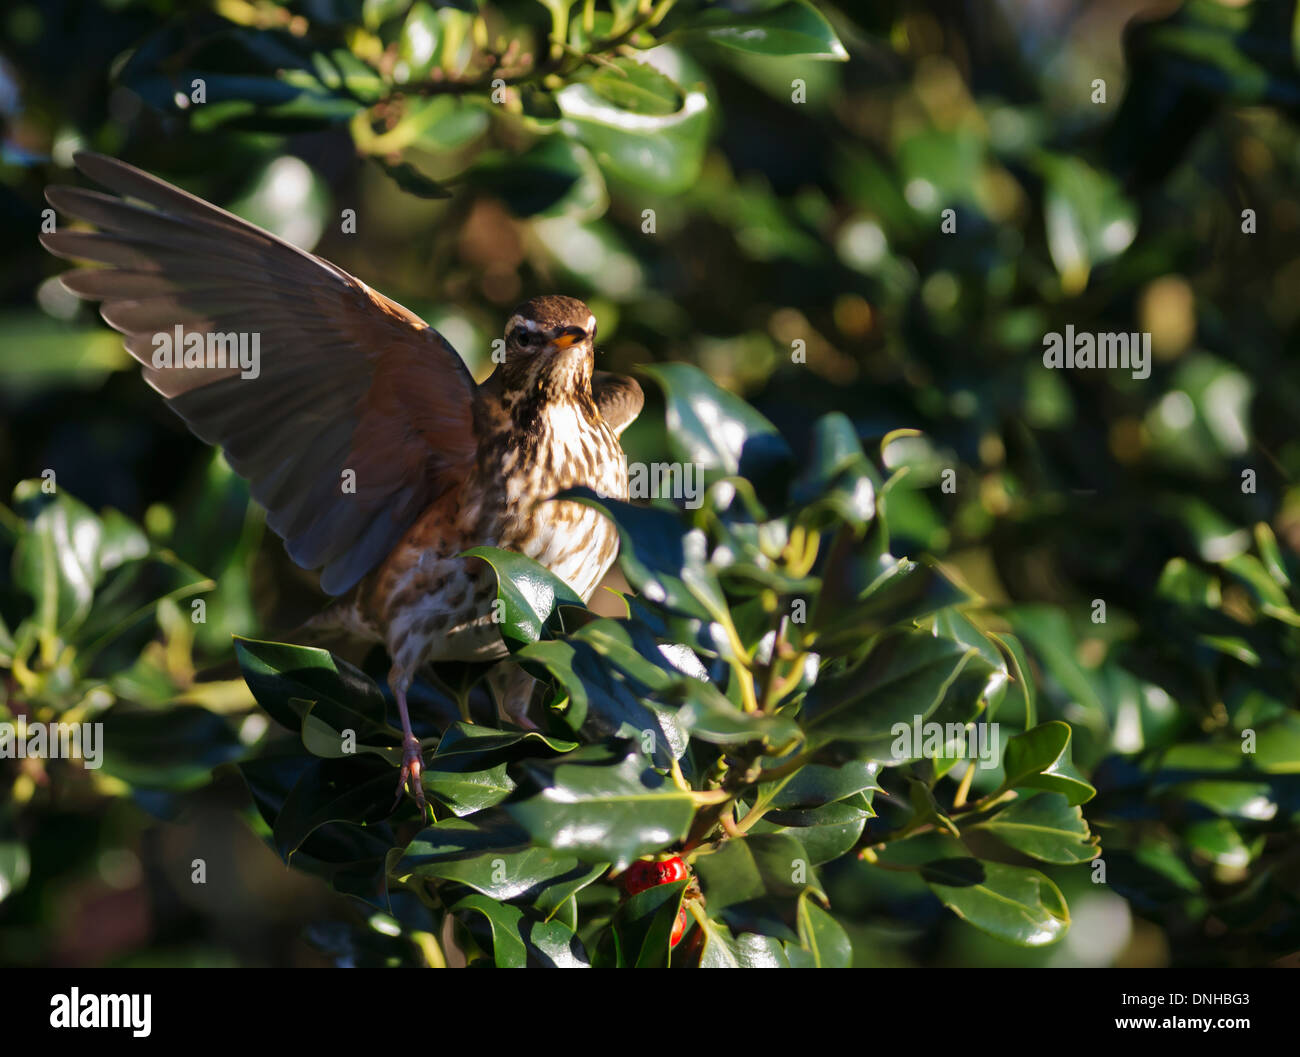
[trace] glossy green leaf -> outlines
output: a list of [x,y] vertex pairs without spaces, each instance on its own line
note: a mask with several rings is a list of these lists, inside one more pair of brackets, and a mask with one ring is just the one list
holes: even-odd
[[1081,664],[1076,655],[1077,638],[1068,616],[1059,610],[1039,605],[1013,607],[1005,613],[1018,636],[1038,659],[1049,676],[1059,684],[1082,709],[1098,716],[1106,714],[1095,677],[1095,673]]
[[677,460],[699,465],[706,473],[747,474],[753,464],[772,460],[787,461],[792,458],[788,445],[769,421],[738,397],[728,392],[693,365],[671,363],[645,366],[641,369],[663,389],[669,443]]
[[575,855],[586,862],[608,862],[621,870],[637,857],[659,850],[684,836],[694,814],[694,800],[652,769],[648,760],[623,742],[611,747],[600,745],[585,747],[551,761],[524,760],[517,767],[528,783],[521,782],[521,798],[510,801],[503,806],[539,846]]
[[675,514],[662,508],[644,507],[599,496],[588,488],[575,488],[563,493],[564,497],[604,511],[618,529],[620,540],[620,564],[630,583],[649,603],[683,616],[705,620],[722,612],[726,606],[724,595],[713,571],[708,567],[703,534],[686,528]]
[[412,5],[413,0],[363,0],[362,9],[363,20],[366,27],[372,31],[377,29],[385,22],[406,13]]
[[498,579],[498,600],[503,619],[497,626],[506,644],[516,647],[537,641],[547,631],[554,633],[563,629],[558,607],[563,605],[585,608],[582,598],[562,580],[537,562],[521,554],[492,547],[476,547],[463,552],[481,559],[491,566]]
[[[262,74],[231,73],[196,67],[169,75],[154,73],[134,74],[130,61],[122,76],[125,83],[157,109],[172,115],[186,113],[197,132],[221,128],[282,133],[323,129],[346,122],[361,109],[362,103],[324,85],[314,70],[298,59],[299,64]],[[192,100],[196,80],[203,82],[205,101],[199,104]],[[177,90],[178,85],[186,86],[183,92]]]
[[970,602],[969,596],[932,565],[886,554],[873,557],[866,554],[855,554],[846,539],[838,539],[823,574],[824,588],[816,601],[808,626],[814,647],[824,653],[847,651],[883,629],[921,619],[953,605]]
[[721,696],[711,686],[674,669],[647,632],[630,623],[605,619],[589,623],[565,641],[536,643],[519,651],[518,658],[525,663],[533,662],[545,668],[570,695],[563,718],[567,727],[601,737],[613,736],[637,739],[658,766],[667,767],[684,753],[687,743],[680,712],[671,706],[679,700]]
[[413,164],[406,161],[392,162],[379,157],[371,156],[371,160],[387,174],[401,190],[424,199],[443,199],[452,197],[452,192],[442,185],[422,172]]
[[1069,757],[1071,731],[1069,725],[1059,720],[1040,725],[1012,738],[1007,743],[1002,760],[1005,776],[1003,788],[1029,787],[1064,794],[1071,805],[1084,803],[1095,795],[1096,790],[1075,773]]
[[402,754],[400,745],[383,746],[361,743],[356,740],[355,731],[345,734],[337,730],[314,712],[315,704],[305,702],[306,706],[302,716],[301,735],[303,745],[312,755],[328,759],[344,758],[359,753],[367,753],[381,757],[394,766],[400,766]]
[[1236,825],[1230,819],[1218,818],[1195,822],[1186,827],[1182,835],[1191,848],[1205,858],[1218,865],[1239,868],[1247,866],[1263,847],[1263,840],[1247,841]]
[[711,914],[733,904],[764,896],[793,897],[808,888],[820,893],[820,886],[805,849],[793,836],[785,833],[751,834],[743,839],[730,839],[716,852],[696,858],[695,867],[701,881]]
[[1194,89],[1198,95],[1231,100],[1241,104],[1271,103],[1287,107],[1294,106],[1300,93],[1300,81],[1290,40],[1292,28],[1288,21],[1293,9],[1288,5],[1232,5],[1206,0],[1192,0],[1164,15],[1135,25],[1131,45],[1134,55],[1156,67],[1164,78]]
[[[423,830],[409,843],[390,873],[400,881],[416,878],[460,882],[500,902],[520,901],[537,905],[545,896],[547,912],[553,912],[562,902],[601,875],[604,863],[595,868],[580,864],[576,858],[560,855],[547,849],[528,846],[528,835],[517,827],[450,818]],[[550,894],[550,888],[561,886],[562,893]]]
[[821,528],[838,520],[847,523],[860,533],[875,515],[876,494],[881,482],[879,473],[866,457],[851,421],[845,414],[833,413],[824,416],[815,423],[813,433],[813,449],[807,467],[791,488],[791,500],[800,507],[799,522],[808,526]]
[[420,80],[427,76],[432,67],[438,64],[443,34],[443,24],[436,5],[418,0],[409,9],[398,39],[398,58],[402,65],[405,77]]
[[849,55],[824,16],[809,2],[794,0],[773,7],[767,6],[744,12],[720,8],[708,9],[683,21],[675,34],[685,40],[702,39],[736,50],[770,56],[795,56],[823,60],[846,61]]
[[[582,669],[582,682],[564,681],[573,696],[589,695],[589,711],[605,708],[594,691],[604,688],[609,699],[631,690],[639,701],[671,709],[672,724],[660,723],[676,756],[684,746],[677,731],[715,744],[731,744],[766,738],[775,743],[787,743],[798,734],[798,726],[787,717],[746,713],[732,705],[704,676],[705,671],[690,651],[657,642],[648,629],[634,621],[596,620],[582,627],[566,641],[580,654],[589,646],[591,664]],[[612,727],[603,733],[637,736],[647,729],[644,721],[625,729]],[[638,717],[641,713],[629,708],[629,718]]]
[[427,793],[462,817],[501,803],[518,785],[508,772],[510,762],[530,756],[546,757],[576,749],[576,743],[547,737],[537,732],[504,732],[474,724],[456,723],[447,729],[432,756],[426,757],[422,774],[422,783]]
[[860,793],[846,800],[813,808],[775,810],[769,811],[754,829],[755,833],[778,832],[794,837],[803,846],[810,864],[816,866],[833,861],[848,853],[856,844],[862,834],[867,820],[876,814]]
[[1123,194],[1113,178],[1076,157],[1044,154],[1040,160],[1040,168],[1047,183],[1044,210],[1049,250],[1067,293],[1077,293],[1086,287],[1092,267],[1112,259],[1129,247],[1137,232],[1136,209]]
[[311,713],[335,731],[355,730],[358,740],[398,739],[401,734],[388,723],[386,701],[378,686],[362,672],[323,649],[235,637],[235,652],[245,679],[259,704],[281,724],[292,729],[299,729],[307,704],[312,704]]
[[1202,742],[1185,742],[1170,749],[1161,760],[1161,774],[1184,772],[1212,774],[1227,772],[1276,774],[1283,775],[1300,773],[1300,718],[1288,715],[1279,720],[1252,731],[1253,737],[1245,732],[1241,735]]
[[583,872],[568,875],[556,879],[540,892],[533,904],[534,911],[547,921],[552,919],[565,921],[576,930],[577,915],[576,897],[579,892],[603,878],[609,870],[609,863],[598,863]]
[[590,968],[591,964],[586,950],[572,928],[557,919],[540,922],[526,919],[522,923],[521,930],[532,962],[543,968]]
[[794,967],[827,968],[849,968],[852,963],[852,947],[849,937],[840,924],[826,911],[805,894],[799,899],[796,918],[799,938],[799,946],[787,943],[785,947]]
[[611,102],[589,83],[570,83],[554,95],[562,117],[561,128],[584,145],[605,172],[635,186],[658,193],[671,194],[683,192],[696,180],[702,161],[709,121],[707,96],[699,89],[686,92],[679,110],[666,114],[650,114],[627,110]]
[[1015,635],[1008,633],[990,633],[988,637],[1005,653],[1009,672],[1024,704],[1024,726],[1028,729],[1037,723],[1037,687],[1023,646]]
[[23,481],[14,489],[14,510],[29,526],[15,547],[13,562],[14,584],[36,602],[35,621],[50,635],[88,616],[100,572],[99,552],[103,538],[103,526],[89,509],[65,493],[45,494],[39,481]]
[[451,912],[463,920],[480,919],[487,926],[485,937],[496,968],[524,968],[527,963],[527,948],[522,935],[525,920],[523,912],[515,906],[499,903],[481,894],[475,894],[463,898],[452,907]]
[[1097,838],[1093,837],[1078,805],[1070,802],[1065,796],[1054,793],[1043,793],[1014,801],[986,820],[975,826],[990,832],[1018,851],[1037,859],[1052,863],[1071,864],[1089,861],[1098,854]]
[[760,784],[760,791],[767,795],[772,807],[786,809],[813,808],[848,798],[859,792],[870,794],[880,789],[876,779],[880,769],[879,764],[862,760],[851,760],[839,766],[808,764],[786,779]]
[[620,967],[643,968],[667,968],[670,956],[670,937],[681,907],[687,881],[681,881],[670,884],[658,885],[630,897],[621,904],[612,919],[610,930],[616,953],[616,962]]
[[585,81],[598,96],[619,109],[628,113],[661,116],[677,113],[683,107],[684,97],[682,90],[660,71],[650,65],[625,58],[617,58],[608,66],[602,66]]
[[923,867],[922,877],[935,895],[959,917],[992,936],[1021,946],[1036,947],[1052,943],[1063,937],[1069,925],[1069,913],[1064,898],[1054,883],[1038,871],[968,858],[934,860]]
[[1279,794],[1271,783],[1232,780],[1179,782],[1172,790],[1181,798],[1193,801],[1218,815],[1248,821],[1267,822],[1278,818],[1281,807]]
[[[811,739],[823,741],[841,737],[866,742],[864,750],[877,760],[893,760],[897,723],[911,729],[918,717],[922,721],[941,705],[950,689],[969,705],[974,705],[992,670],[975,649],[921,632],[895,634],[882,639],[863,662],[839,675],[818,682],[806,697],[800,722]],[[966,672],[969,683],[959,680]]]
[[791,960],[779,941],[771,937],[747,932],[734,937],[730,930],[720,922],[710,920],[705,929],[704,941],[699,963],[699,968],[786,968],[791,966]]
[[314,248],[324,230],[329,206],[329,187],[322,176],[300,159],[292,156],[283,156],[275,159],[255,173],[243,194],[230,203],[230,211],[288,241],[305,249]]

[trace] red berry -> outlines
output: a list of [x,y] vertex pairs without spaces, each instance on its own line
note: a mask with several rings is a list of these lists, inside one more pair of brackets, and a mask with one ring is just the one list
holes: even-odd
[[670,884],[686,879],[688,875],[688,868],[682,859],[676,855],[672,857],[658,861],[653,864],[657,871],[657,884]]
[[665,859],[650,861],[641,860],[631,864],[624,875],[623,884],[628,895],[633,895],[661,884],[669,884],[686,879],[689,871],[682,859],[678,856],[672,856]]
[[687,928],[690,916],[684,905],[680,910],[670,937],[670,948],[675,948],[683,938]]
[[646,890],[654,886],[656,873],[654,862],[638,861],[629,866],[623,877],[624,888],[628,895],[633,895]]

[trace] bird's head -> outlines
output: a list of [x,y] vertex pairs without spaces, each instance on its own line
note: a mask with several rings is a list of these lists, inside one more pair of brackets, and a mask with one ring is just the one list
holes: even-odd
[[502,366],[503,380],[508,390],[535,392],[540,390],[555,395],[576,390],[589,392],[594,360],[596,320],[588,306],[578,299],[564,296],[548,295],[527,301],[516,308],[506,324],[504,355]]

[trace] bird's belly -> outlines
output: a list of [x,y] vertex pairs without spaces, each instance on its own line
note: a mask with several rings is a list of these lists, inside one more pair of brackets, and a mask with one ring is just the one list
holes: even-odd
[[[429,660],[489,660],[503,656],[506,651],[495,620],[496,579],[491,569],[471,559],[457,558],[432,558],[426,554],[399,583],[396,604],[389,607],[386,637],[395,660],[415,666]],[[412,654],[409,658],[396,656],[395,650]]]
[[621,449],[608,427],[586,428],[576,419],[549,430],[540,454],[521,466],[519,450],[507,450],[501,464],[481,466],[464,490],[455,517],[441,510],[431,512],[406,538],[378,576],[377,597],[381,602],[375,621],[397,666],[404,669],[432,660],[491,660],[507,653],[499,632],[495,572],[484,562],[454,556],[473,545],[495,546],[521,553],[541,563],[587,601],[618,554],[618,536],[614,524],[599,510],[579,503],[549,498],[572,485],[587,485],[600,494],[622,499],[627,497],[627,466]]
[[585,601],[589,599],[617,555],[618,537],[613,524],[603,513],[586,505],[563,501],[551,501],[540,506],[533,520],[530,533],[514,547],[546,567],[576,591]]
[[[537,498],[515,506],[516,511],[531,509],[532,513],[514,524],[513,538],[502,544],[535,559],[572,587],[585,601],[590,598],[618,552],[618,534],[612,522],[601,511],[581,503],[548,498],[574,485],[585,485],[602,496],[626,500],[628,484],[626,460],[615,438],[606,427],[590,428],[576,424],[560,430],[560,424],[551,424],[554,447],[548,460],[551,475],[535,474],[524,490]],[[554,472],[556,466],[568,467],[568,472]]]

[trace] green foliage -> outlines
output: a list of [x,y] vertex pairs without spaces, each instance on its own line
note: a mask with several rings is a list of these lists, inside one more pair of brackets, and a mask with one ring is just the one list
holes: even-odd
[[[217,587],[115,509],[97,514],[59,489],[54,476],[19,482],[10,508],[0,507],[4,567],[9,570],[0,604],[0,665],[6,685],[0,708],[0,757],[13,769],[0,819],[0,901],[17,894],[29,879],[31,858],[24,836],[38,829],[39,817],[75,806],[89,812],[107,799],[131,796],[146,810],[167,817],[185,791],[208,784],[215,768],[247,754],[235,719],[251,710],[253,701],[240,681],[195,682],[195,665],[203,656],[197,616],[208,602],[194,598]],[[59,808],[38,791],[51,786],[60,789]]]
[[[289,960],[297,925],[336,964],[572,965],[1264,964],[1300,947],[1299,505],[1293,186],[1300,180],[1295,3],[1191,1],[1125,28],[1123,6],[1005,12],[1001,6],[782,1],[226,2],[207,11],[159,0],[149,5],[87,4],[85,18],[58,20],[27,2],[6,17],[6,53],[24,108],[0,169],[7,213],[0,461],[12,482],[58,468],[58,491],[23,482],[0,518],[0,722],[104,722],[104,763],[0,758],[0,961],[47,963],[88,890],[145,891],[188,840],[233,817],[260,836],[223,881],[246,915],[237,929],[175,876],[156,907],[185,907],[90,960]],[[245,486],[162,413],[115,337],[58,296],[36,239],[44,184],[67,180],[67,154],[81,144],[140,163],[330,259],[421,313],[450,337],[479,376],[511,303],[544,290],[583,296],[600,318],[602,366],[643,365],[650,405],[622,439],[632,460],[694,463],[708,486],[699,510],[572,496],[607,511],[620,530],[626,599],[584,606],[550,575],[512,554],[480,551],[497,572],[505,643],[545,688],[543,732],[502,729],[486,709],[478,668],[444,666],[412,692],[432,819],[391,804],[400,744],[381,657],[345,657],[282,639],[319,601],[250,511]],[[1151,375],[1045,369],[1042,336],[1066,330],[1152,334]],[[662,848],[682,851],[697,883],[619,899],[617,868]],[[999,723],[989,767],[972,768],[948,725],[969,733]],[[942,724],[933,745],[900,744],[894,724]],[[676,949],[666,940],[683,905],[692,927]],[[137,854],[151,879],[128,880]]]
[[[226,6],[226,19],[197,46],[178,25],[160,30],[137,49],[121,72],[121,81],[158,110],[188,120],[194,130],[295,131],[345,126],[359,152],[374,158],[402,189],[422,197],[447,197],[449,184],[463,183],[493,192],[523,218],[568,215],[589,218],[604,210],[606,178],[662,194],[685,192],[699,177],[714,106],[703,84],[678,84],[641,54],[668,43],[715,45],[763,56],[843,61],[849,56],[825,17],[806,0],[735,10],[695,2],[613,3],[607,13],[565,2],[545,3],[550,26],[513,25],[499,37],[477,7],[420,3],[365,6],[362,23],[348,26],[346,48],[326,17],[306,41],[292,29],[266,25],[260,11]],[[511,152],[473,157],[493,126],[513,141]],[[455,152],[460,163],[447,168],[447,152]]]
[[[948,581],[938,568],[903,563],[882,548],[888,516],[860,494],[853,503],[827,502],[851,480],[882,476],[836,415],[817,423],[816,434],[836,438],[811,465],[797,470],[768,422],[692,368],[676,364],[655,370],[677,446],[710,461],[715,473],[700,508],[642,507],[581,495],[613,517],[623,537],[625,571],[639,592],[624,618],[596,618],[555,578],[523,556],[479,548],[497,575],[502,634],[517,660],[544,682],[548,731],[523,733],[458,722],[434,739],[423,780],[434,820],[408,838],[410,806],[388,819],[393,772],[376,766],[372,755],[396,763],[397,732],[385,724],[380,689],[320,650],[241,642],[241,662],[258,701],[287,727],[303,719],[296,783],[257,805],[282,855],[312,850],[315,832],[396,837],[381,859],[366,845],[363,860],[333,863],[349,892],[370,862],[372,902],[411,930],[447,936],[446,919],[472,959],[548,964],[537,930],[559,928],[575,962],[618,966],[665,964],[685,882],[618,901],[609,881],[639,856],[680,851],[698,878],[702,896],[687,898],[703,938],[672,957],[679,964],[752,961],[733,937],[765,938],[779,963],[845,964],[850,946],[816,870],[846,857],[913,871],[956,913],[1001,939],[1031,946],[1058,940],[1069,920],[1063,897],[1045,876],[1014,864],[1014,851],[1053,863],[1086,863],[1098,849],[1078,807],[1094,790],[1069,774],[1069,725],[1042,723],[1005,743],[1002,784],[973,802],[935,760],[896,751],[894,724],[935,721],[963,728],[992,707],[1011,678],[1001,647],[980,630],[981,612],[957,589],[897,590],[898,577]],[[905,867],[888,861],[892,847],[942,830],[958,842],[967,824],[999,837],[1010,850],[927,859]],[[862,589],[827,597],[820,573],[862,567],[882,571]],[[881,827],[872,803],[882,780],[893,794],[914,787],[910,812]],[[765,505],[741,467],[766,465]],[[407,917],[393,909],[398,890],[416,895],[420,908]],[[822,634],[850,624],[858,635]],[[263,762],[245,764],[255,783]],[[819,595],[816,622],[804,616]]]

